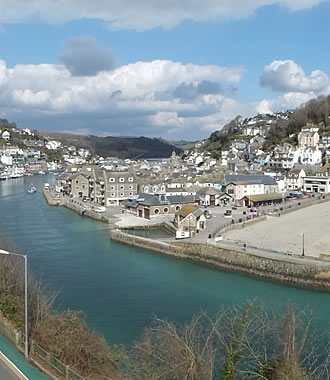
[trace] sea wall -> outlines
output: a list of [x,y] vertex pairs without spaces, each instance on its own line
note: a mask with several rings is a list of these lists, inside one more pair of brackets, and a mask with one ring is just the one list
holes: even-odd
[[61,204],[61,200],[57,199],[54,199],[54,197],[50,192],[49,190],[45,189],[43,189],[43,194],[48,204],[48,205],[53,206],[59,206]]
[[112,240],[158,252],[181,259],[185,259],[209,265],[223,270],[240,272],[259,277],[293,284],[305,287],[322,288],[320,289],[330,290],[330,262],[329,266],[317,265],[310,263],[306,260],[306,264],[294,263],[284,261],[280,259],[274,260],[262,257],[257,255],[236,250],[223,248],[206,244],[178,242],[169,244],[155,240],[151,240],[141,237],[126,234],[119,230],[111,230],[111,236]]

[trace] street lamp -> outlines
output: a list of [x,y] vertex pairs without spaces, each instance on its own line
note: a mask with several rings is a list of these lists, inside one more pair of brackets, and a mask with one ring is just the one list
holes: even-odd
[[301,233],[302,239],[302,255],[304,258],[305,254],[305,250],[304,237],[304,233]]
[[25,358],[28,359],[28,354],[29,350],[28,343],[28,301],[27,297],[28,293],[27,278],[27,256],[25,255],[9,252],[5,250],[0,249],[0,254],[10,255],[17,256],[24,258],[24,276],[25,296]]

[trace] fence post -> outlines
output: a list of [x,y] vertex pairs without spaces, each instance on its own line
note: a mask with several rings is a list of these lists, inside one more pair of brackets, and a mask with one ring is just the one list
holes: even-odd
[[21,334],[17,331],[15,332],[15,336],[16,346],[19,347],[20,347],[19,344],[20,340],[20,336]]
[[65,379],[68,380],[69,380],[69,369],[70,369],[69,365],[66,365],[65,368]]
[[30,347],[30,352],[32,356],[34,353],[34,340],[31,340]]

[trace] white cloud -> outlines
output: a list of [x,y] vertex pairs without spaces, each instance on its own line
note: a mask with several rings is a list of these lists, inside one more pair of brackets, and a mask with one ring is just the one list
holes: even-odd
[[40,0],[0,0],[0,24],[19,22],[40,19],[46,22],[60,23],[72,20],[87,19],[95,19],[107,21],[111,28],[145,30],[157,27],[171,28],[186,19],[201,21],[209,20],[216,21],[244,18],[254,13],[258,8],[269,5],[280,5],[294,11],[312,7],[325,0],[207,0],[201,1],[193,0],[167,1],[145,0],[124,0],[120,1],[116,0]]
[[[69,130],[82,129],[94,130],[94,134],[103,134],[107,130],[113,134],[133,134],[165,135],[168,129],[176,128],[179,133],[192,122],[196,127],[195,135],[201,134],[202,122],[203,118],[220,111],[227,100],[221,92],[224,87],[239,83],[245,69],[241,67],[226,68],[214,65],[203,65],[185,64],[164,60],[158,60],[149,62],[139,62],[119,67],[109,71],[102,71],[93,76],[75,77],[65,66],[48,64],[34,65],[19,65],[7,69],[5,61],[0,61],[0,112],[6,112],[12,120],[19,122],[17,115],[24,115],[24,126],[29,121],[36,120],[42,125],[46,117],[48,125],[54,125],[55,121],[61,120],[60,128]],[[195,90],[193,97],[178,96],[175,92],[178,88]],[[34,125],[35,128],[44,129],[44,126]],[[214,127],[219,127],[219,122]]]
[[264,87],[268,87],[275,91],[286,92],[297,92],[306,93],[313,92],[317,94],[320,94],[329,90],[330,86],[330,79],[327,74],[319,70],[312,71],[310,75],[306,75],[302,67],[293,61],[291,60],[276,60],[265,67],[260,79],[260,84]]
[[255,104],[256,113],[269,113],[283,110],[294,109],[305,103],[310,100],[318,96],[313,92],[305,93],[293,92],[289,92],[285,94],[274,99],[265,99]]
[[260,82],[261,86],[270,88],[275,91],[282,92],[283,94],[274,99],[265,99],[259,102],[254,105],[257,112],[264,113],[296,108],[310,100],[321,95],[329,95],[330,91],[330,79],[328,74],[320,70],[313,70],[308,76],[301,66],[292,60],[275,60],[265,67],[263,73],[260,78]]
[[[291,61],[283,66],[286,70],[277,70],[283,61],[277,61],[266,67],[265,72],[272,66],[276,75],[283,75],[288,82],[285,88],[289,90],[275,99],[264,99],[258,102],[242,104],[226,94],[226,88],[238,85],[245,70],[241,67],[222,67],[214,65],[198,65],[159,60],[148,62],[137,62],[108,71],[102,71],[95,75],[79,77],[75,76],[63,65],[18,65],[12,68],[7,68],[6,63],[0,60],[0,114],[4,113],[9,120],[17,122],[19,126],[40,129],[80,131],[100,135],[135,135],[158,136],[189,140],[208,137],[211,132],[219,129],[238,115],[245,117],[252,116],[259,112],[272,112],[294,108],[319,95],[321,90],[330,92],[330,87],[321,86],[314,75],[306,76],[298,65]],[[328,75],[323,73],[324,83]],[[299,77],[298,82],[293,72]]]

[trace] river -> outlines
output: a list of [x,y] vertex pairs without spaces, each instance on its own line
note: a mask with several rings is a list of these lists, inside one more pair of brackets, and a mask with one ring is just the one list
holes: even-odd
[[[202,309],[213,313],[223,305],[242,304],[250,300],[261,300],[266,306],[282,311],[289,299],[297,308],[313,310],[320,326],[325,328],[328,323],[330,310],[329,293],[309,290],[261,280],[238,274],[219,271],[205,266],[175,259],[155,253],[112,242],[109,237],[109,232],[106,224],[83,217],[65,208],[48,206],[41,192],[44,182],[54,183],[55,179],[51,174],[0,182],[0,235],[10,237],[22,253],[27,254],[30,267],[37,276],[41,276],[46,284],[59,293],[55,305],[60,311],[68,308],[84,310],[88,326],[103,335],[110,344],[119,343],[130,345],[139,337],[145,327],[149,325],[154,314],[177,322],[189,320],[196,313]],[[38,191],[33,194],[26,193],[32,181]]]

